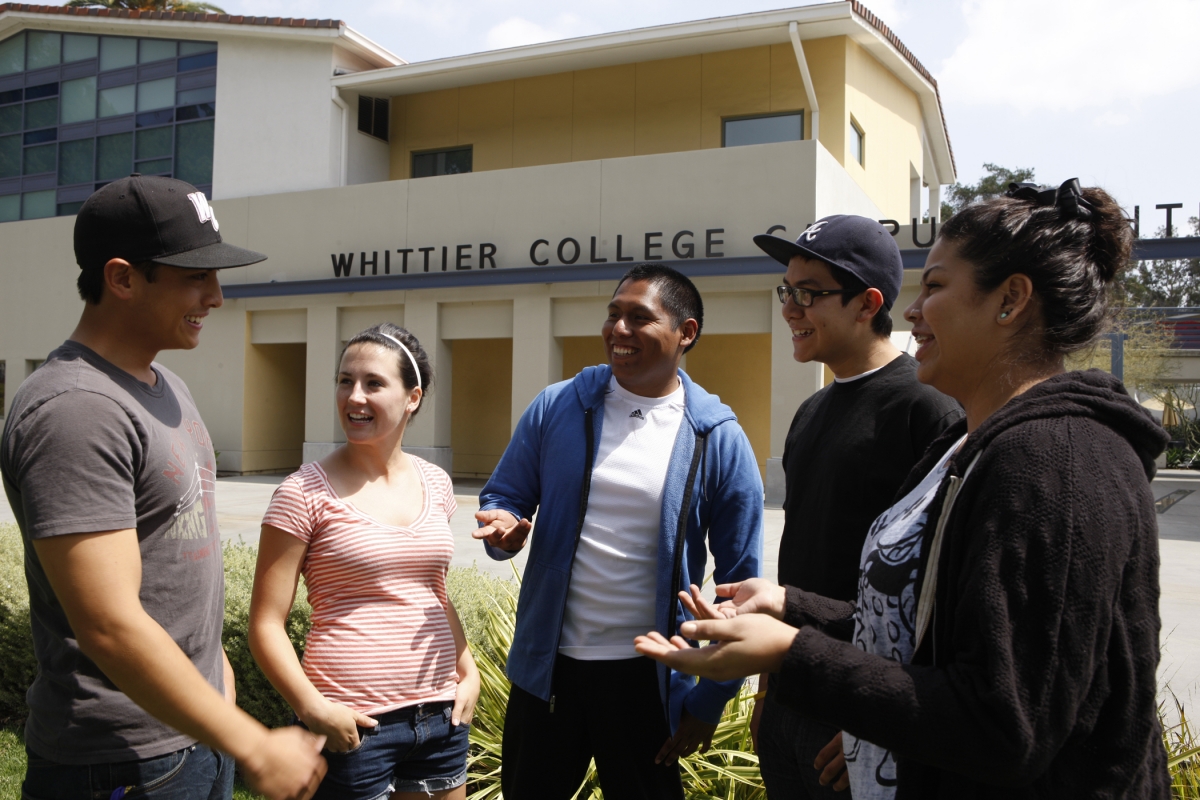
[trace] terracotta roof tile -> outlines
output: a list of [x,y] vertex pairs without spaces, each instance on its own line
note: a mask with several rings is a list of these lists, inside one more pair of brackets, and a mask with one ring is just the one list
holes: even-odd
[[163,11],[143,11],[89,7],[73,7],[4,2],[0,2],[0,14],[6,11],[54,15],[164,20],[226,24],[303,28],[342,28],[345,24],[342,20],[319,19],[251,17],[224,14]]

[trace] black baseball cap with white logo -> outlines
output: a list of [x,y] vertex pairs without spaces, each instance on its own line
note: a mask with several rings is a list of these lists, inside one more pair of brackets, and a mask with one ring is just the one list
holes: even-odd
[[132,263],[147,262],[196,269],[218,269],[250,265],[265,260],[268,256],[222,242],[217,220],[203,192],[183,181],[157,176],[142,176],[136,173],[106,185],[92,194],[78,212],[74,230],[74,246],[77,262],[82,269],[101,269],[110,259],[119,258]]
[[756,235],[753,240],[758,247],[786,267],[795,256],[819,260],[849,272],[869,287],[878,289],[883,296],[885,308],[890,309],[898,296],[903,278],[903,264],[898,246],[887,228],[875,220],[855,215],[831,215],[818,220],[798,237],[795,242],[776,236],[765,234]]

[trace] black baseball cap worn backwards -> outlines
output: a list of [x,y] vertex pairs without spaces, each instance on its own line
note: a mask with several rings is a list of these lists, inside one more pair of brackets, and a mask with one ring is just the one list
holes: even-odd
[[120,258],[132,263],[147,262],[194,269],[218,269],[250,265],[267,259],[263,254],[224,243],[219,232],[219,224],[203,192],[183,181],[157,176],[143,176],[136,173],[106,185],[91,195],[79,211],[74,228],[74,246],[77,262],[83,270],[100,269],[111,259]]
[[818,220],[806,230],[793,242],[776,236],[765,234],[756,235],[753,240],[758,247],[786,267],[795,256],[819,260],[850,273],[871,288],[876,288],[883,296],[885,308],[890,309],[898,296],[903,278],[903,264],[899,249],[894,238],[884,226],[877,221],[856,215],[831,215]]

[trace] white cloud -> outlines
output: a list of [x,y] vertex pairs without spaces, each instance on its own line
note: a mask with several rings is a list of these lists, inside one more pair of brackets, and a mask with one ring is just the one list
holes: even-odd
[[1130,121],[1131,117],[1127,114],[1109,110],[1094,118],[1093,123],[1096,127],[1117,127],[1124,126]]
[[501,49],[563,39],[576,35],[581,27],[581,20],[571,15],[561,15],[551,26],[544,26],[521,17],[512,17],[492,27],[487,31],[485,39],[488,49]]
[[864,4],[866,8],[891,28],[893,28],[908,18],[907,7],[905,0],[867,0]]
[[937,72],[942,93],[950,103],[1010,105],[1022,110],[1074,111],[1083,108],[1113,106],[1142,98],[1169,94],[1200,84],[1200,49],[1195,42],[1196,31],[1200,30],[1200,1],[1183,0],[968,0],[962,6],[968,34]]

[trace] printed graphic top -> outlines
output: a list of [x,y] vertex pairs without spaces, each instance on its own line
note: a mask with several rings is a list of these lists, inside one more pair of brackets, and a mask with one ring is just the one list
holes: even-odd
[[409,454],[423,483],[423,508],[413,523],[404,527],[386,526],[337,496],[321,466],[315,462],[304,465],[277,488],[263,521],[305,542],[309,547],[302,566],[312,610],[312,624],[302,663],[307,677],[325,698],[369,715],[426,702],[454,699],[456,684],[456,648],[447,617],[448,601],[445,578],[453,555],[454,543],[449,521],[457,508],[450,477],[436,466]]
[[[966,439],[965,434],[937,463],[924,479],[897,503],[880,515],[870,529],[863,547],[853,643],[861,650],[902,663],[910,663],[915,647],[917,592],[916,581],[927,527],[936,524],[936,518],[931,518],[929,508],[947,473],[949,460]],[[843,745],[855,800],[890,800],[895,796],[896,764],[890,751],[844,732]]]
[[215,510],[215,457],[207,432],[185,383],[160,364],[153,364],[155,384],[145,384],[83,345],[69,341],[56,349],[16,392],[0,449],[0,462],[5,490],[25,541],[33,642],[39,669],[27,696],[26,743],[36,755],[62,764],[103,763],[151,758],[188,747],[195,741],[160,722],[123,694],[82,651],[37,557],[31,541],[65,535],[136,529],[141,561],[140,604],[161,625],[214,688],[223,689],[221,635],[224,616],[223,563]]

